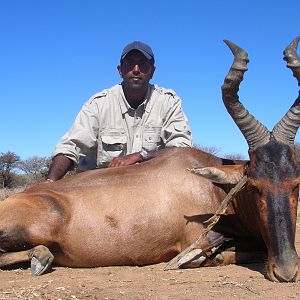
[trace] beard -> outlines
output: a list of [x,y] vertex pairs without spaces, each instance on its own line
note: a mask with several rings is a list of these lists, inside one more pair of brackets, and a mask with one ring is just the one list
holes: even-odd
[[146,82],[142,79],[134,80],[136,79],[131,78],[128,80],[124,80],[123,84],[126,90],[131,91],[145,90],[148,86],[148,82]]

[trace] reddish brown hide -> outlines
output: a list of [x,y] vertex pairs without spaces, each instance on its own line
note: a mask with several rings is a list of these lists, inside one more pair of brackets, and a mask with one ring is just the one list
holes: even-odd
[[[54,255],[54,261],[60,265],[78,267],[89,267],[115,265],[143,265],[167,261],[194,241],[203,228],[202,222],[212,215],[226,194],[222,187],[218,187],[211,182],[188,171],[187,168],[205,166],[223,165],[221,159],[194,149],[182,148],[165,150],[159,157],[144,163],[128,167],[90,171],[78,174],[50,184],[39,185],[29,190],[11,197],[2,202],[0,206],[0,247],[4,252],[0,257],[0,264],[14,263],[14,259],[9,260],[12,251],[19,251],[39,245],[47,246]],[[20,260],[28,259],[26,250]],[[30,257],[35,256],[30,249]],[[233,213],[232,209],[228,212]]]
[[[295,229],[298,199],[299,169],[295,151],[294,139],[300,123],[300,98],[298,97],[288,112],[270,131],[250,114],[239,101],[237,93],[247,67],[248,57],[246,52],[231,42],[226,41],[234,55],[234,61],[222,87],[223,101],[229,113],[243,134],[249,146],[250,162],[236,162],[222,159],[196,149],[182,148],[163,150],[161,155],[147,162],[127,167],[90,171],[66,178],[54,183],[41,185],[7,199],[0,204],[0,267],[23,261],[30,261],[33,275],[40,275],[49,269],[53,260],[57,264],[74,267],[90,267],[114,265],[144,265],[167,261],[187,247],[202,233],[203,222],[213,215],[228,192],[245,174],[249,178],[244,190],[240,191],[223,216],[199,247],[179,261],[178,267],[197,267],[249,262],[266,257],[268,277],[274,281],[295,281],[299,279],[299,259],[295,249]],[[295,50],[300,38],[296,38],[285,51],[285,59],[296,78],[300,83],[300,60]],[[200,176],[188,171],[192,167]]]

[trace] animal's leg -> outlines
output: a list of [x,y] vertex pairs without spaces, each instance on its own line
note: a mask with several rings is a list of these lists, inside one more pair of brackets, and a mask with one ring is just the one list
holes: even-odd
[[209,239],[206,239],[205,243],[206,245],[202,248],[206,250],[198,249],[194,249],[179,260],[178,265],[179,268],[193,268],[209,266],[217,266],[233,264],[237,264],[259,262],[265,260],[267,256],[266,252],[267,253],[263,243],[257,240],[250,239],[241,241],[223,241],[221,244],[217,245],[216,241],[222,241],[222,236],[215,233],[211,233],[210,237],[214,237],[218,236],[218,239],[214,240],[214,242],[210,241],[210,244],[207,244]]
[[208,232],[208,233],[204,239],[199,246],[199,248],[194,249],[185,255],[179,260],[177,264],[178,268],[196,268],[201,266],[204,262],[208,260],[209,255],[214,251],[228,239],[226,238],[221,234],[212,230]]
[[194,249],[188,253],[178,261],[178,268],[196,268],[201,266],[208,258],[208,257],[205,252],[201,249]]
[[2,253],[0,255],[0,267],[22,262],[31,261],[31,273],[36,276],[44,273],[51,268],[52,263],[54,258],[53,254],[50,252],[48,248],[42,245],[40,245],[31,249],[23,251]]
[[179,260],[178,265],[179,268],[192,268],[212,266],[222,266],[232,264],[252,263],[256,262],[260,262],[266,259],[266,253],[262,251],[248,252],[223,251],[222,252],[216,251],[213,255],[209,256],[201,249],[194,249],[186,255],[181,259]]
[[232,264],[237,264],[261,262],[265,260],[267,257],[265,252],[263,251],[247,252],[225,251],[221,251],[223,252],[218,252],[213,255],[205,260],[201,266],[201,267],[212,266],[222,266]]

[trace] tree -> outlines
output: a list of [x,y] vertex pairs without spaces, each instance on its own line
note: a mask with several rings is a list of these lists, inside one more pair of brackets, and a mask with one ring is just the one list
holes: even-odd
[[218,155],[219,151],[220,153],[220,148],[213,146],[207,146],[196,144],[195,143],[194,148],[195,148],[202,151],[209,153],[213,155]]
[[43,157],[33,156],[29,158],[28,159],[19,161],[18,166],[18,168],[24,172],[25,174],[30,175],[33,181],[45,178],[45,177],[48,172],[50,164],[51,159],[47,157]]
[[13,172],[13,169],[17,168],[17,164],[20,160],[20,158],[16,153],[9,151],[5,153],[1,152],[0,157],[0,181],[1,187],[12,187],[13,183],[13,179],[15,175]]
[[226,154],[223,156],[227,159],[236,160],[244,160],[246,159],[244,155],[237,153],[231,153],[230,154]]
[[[194,148],[198,149],[211,154],[214,155],[218,156],[220,151],[220,148],[213,146],[205,146],[197,144],[193,146],[195,147]],[[236,160],[244,160],[246,159],[244,155],[237,153],[230,153],[228,154],[224,154],[223,157],[227,159]],[[300,150],[300,145],[299,148]]]

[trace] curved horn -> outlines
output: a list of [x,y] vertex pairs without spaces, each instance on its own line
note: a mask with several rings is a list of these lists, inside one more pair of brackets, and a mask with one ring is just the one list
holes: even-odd
[[270,134],[266,127],[263,125],[252,116],[239,101],[238,90],[239,92],[239,86],[243,79],[243,75],[246,70],[247,72],[248,55],[245,51],[233,43],[227,40],[224,40],[232,52],[234,56],[234,61],[224,81],[222,88],[222,98],[226,108],[229,113],[240,130],[244,136],[248,144],[250,151],[261,145],[266,144],[269,140]]
[[[272,131],[272,135],[279,141],[286,144],[293,145],[294,143],[295,136],[299,127],[300,123],[300,92],[298,97],[287,113],[284,116],[274,127]],[[298,82],[298,86],[300,86],[300,59],[297,53],[297,47],[300,39],[300,35],[294,39],[284,51],[284,59],[287,63],[287,67],[291,69],[295,78],[296,78]]]

